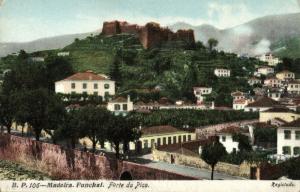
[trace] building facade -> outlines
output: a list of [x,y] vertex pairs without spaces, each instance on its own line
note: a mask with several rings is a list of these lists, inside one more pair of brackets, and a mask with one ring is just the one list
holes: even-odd
[[281,80],[283,81],[295,79],[295,73],[285,70],[283,71],[282,71],[276,74],[276,77]]
[[267,75],[275,73],[274,72],[274,68],[266,66],[264,67],[260,67],[257,69],[257,73],[261,75]]
[[288,93],[293,94],[300,94],[300,81],[298,80],[293,80],[295,81],[290,81],[287,86],[287,89]]
[[300,119],[296,119],[298,120],[293,121],[282,126],[277,129],[277,154],[279,157],[282,156],[285,157],[280,159],[284,160],[287,158],[294,157],[295,157],[300,155]]
[[212,88],[210,87],[194,87],[193,90],[194,90],[194,94],[197,99],[198,104],[199,102],[202,103],[204,101],[205,97],[205,95],[208,95],[212,93]]
[[80,72],[66,78],[62,80],[55,82],[55,91],[56,93],[69,94],[84,94],[101,96],[104,98],[107,96],[111,95],[115,95],[115,82],[107,78],[97,74],[91,71],[88,71],[84,72]]
[[218,77],[230,77],[231,73],[231,71],[227,69],[219,68],[218,68],[214,70],[214,74]]
[[115,99],[108,102],[107,105],[107,110],[114,112],[114,114],[119,115],[125,115],[131,111],[133,111],[133,102],[131,101],[129,96],[128,95],[127,99],[122,97],[119,97]]

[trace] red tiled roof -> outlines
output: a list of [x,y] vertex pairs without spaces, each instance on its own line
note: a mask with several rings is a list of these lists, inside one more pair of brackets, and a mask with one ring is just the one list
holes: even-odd
[[127,99],[123,97],[118,97],[116,98],[111,101],[108,102],[118,102],[122,103],[127,102]]
[[232,97],[237,96],[243,96],[244,94],[244,93],[240,91],[236,91],[236,92],[231,93],[231,96],[234,96]]
[[239,127],[235,126],[230,126],[228,127],[227,127],[223,129],[222,129],[216,133],[219,134],[226,133],[231,134],[235,133],[246,132]]
[[276,107],[269,109],[263,112],[296,112],[294,111],[293,111],[285,107]]
[[107,78],[103,76],[97,74],[91,71],[87,71],[85,72],[79,72],[72,75],[64,79],[65,80],[75,80],[73,81],[80,80],[107,80]]
[[298,119],[289,123],[284,124],[282,127],[289,127],[293,128],[294,127],[298,127],[299,129],[300,125],[300,119]]
[[247,107],[272,107],[279,106],[280,104],[280,103],[272,99],[267,97],[262,97],[264,98],[259,99],[256,101],[247,105]]
[[172,126],[167,125],[165,126],[156,126],[144,128],[142,130],[142,135],[149,135],[158,134],[175,133],[181,131],[183,131],[179,129]]
[[233,103],[236,104],[245,104],[246,102],[246,100],[244,99],[237,99],[239,100],[234,100]]

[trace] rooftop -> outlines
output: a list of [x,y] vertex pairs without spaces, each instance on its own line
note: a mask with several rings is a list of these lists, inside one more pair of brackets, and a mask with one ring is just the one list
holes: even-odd
[[166,134],[170,133],[170,134],[178,132],[182,132],[183,130],[173,127],[173,126],[166,125],[164,126],[155,126],[144,128],[142,130],[142,135],[151,135],[162,134]]
[[285,107],[275,107],[270,109],[269,109],[263,112],[296,112]]
[[72,75],[64,79],[65,80],[71,80],[76,81],[85,80],[89,80],[93,81],[94,80],[107,80],[109,79],[105,77],[97,74],[92,71],[88,71],[84,72],[79,72]]
[[108,102],[114,103],[113,102],[123,103],[127,103],[127,99],[123,97],[118,97],[114,99]]
[[239,127],[235,126],[231,126],[224,128],[217,132],[217,134],[227,134],[242,133],[248,133],[248,130],[247,129],[243,129]]
[[289,123],[284,124],[282,127],[290,127],[294,128],[295,127],[300,128],[300,119],[298,119]]
[[274,107],[282,105],[279,102],[267,97],[263,97],[259,99],[254,102],[247,105],[247,107]]

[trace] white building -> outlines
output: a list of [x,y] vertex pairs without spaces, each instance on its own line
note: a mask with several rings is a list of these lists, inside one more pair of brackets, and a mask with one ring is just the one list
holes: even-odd
[[46,60],[42,57],[31,57],[30,60],[34,62],[43,62]]
[[212,93],[212,88],[210,87],[194,87],[193,90],[194,90],[194,94],[197,99],[198,104],[199,103],[202,103],[204,101],[205,95],[208,95]]
[[285,160],[287,158],[298,156],[300,155],[300,119],[296,119],[298,120],[293,121],[282,126],[277,129],[277,155],[281,160]]
[[56,54],[58,55],[57,56],[63,57],[71,55],[70,54],[70,52],[60,52]]
[[129,95],[127,99],[126,99],[122,97],[119,97],[113,100],[108,102],[107,106],[107,110],[114,112],[114,114],[119,115],[119,114],[124,115],[126,115],[128,112],[133,111],[133,102],[131,101]]
[[74,93],[79,94],[84,94],[101,96],[104,98],[106,97],[104,96],[115,95],[115,81],[113,81],[107,78],[97,74],[91,71],[88,71],[84,72],[80,72],[66,78],[62,80],[55,82],[55,93],[70,94]]
[[245,135],[246,135],[249,137],[249,141],[250,141],[250,137],[249,130],[244,130],[238,127],[231,126],[221,130],[217,133],[218,139],[219,137],[219,142],[223,144],[223,145],[226,149],[227,152],[230,153],[239,151],[238,144],[239,146],[239,142],[236,140],[235,139],[234,135],[239,133]]
[[295,73],[291,72],[287,70],[283,70],[285,71],[282,71],[276,74],[276,77],[281,80],[282,80],[282,81],[295,79]]
[[230,77],[231,71],[227,69],[219,68],[218,68],[214,70],[214,74],[218,77]]
[[252,86],[256,84],[261,84],[261,80],[260,79],[255,77],[252,77],[248,79],[248,84]]
[[292,80],[294,81],[290,81],[288,84],[287,89],[288,93],[293,94],[300,94],[300,81],[298,80]]
[[266,66],[262,67],[260,67],[257,69],[257,73],[260,75],[267,75],[275,73],[274,72],[274,68]]
[[275,66],[282,61],[278,60],[280,59],[276,57],[270,53],[266,53],[268,54],[265,54],[259,57],[259,61],[260,60],[264,62],[267,62],[269,66]]
[[236,110],[244,110],[245,108],[248,104],[248,100],[244,99],[237,99],[239,100],[234,100],[233,103],[233,109]]
[[264,85],[269,87],[273,87],[277,88],[282,86],[282,81],[279,79],[275,77],[271,77],[266,79],[265,78]]
[[251,103],[250,103],[246,106],[245,107],[244,111],[249,112],[256,112],[265,111],[274,107],[276,107],[281,106],[279,102],[267,97],[263,97],[259,99]]

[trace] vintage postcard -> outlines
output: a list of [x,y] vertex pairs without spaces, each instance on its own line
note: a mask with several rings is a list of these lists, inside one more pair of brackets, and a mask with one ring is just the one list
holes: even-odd
[[176,192],[187,191],[283,191],[300,192],[300,0],[50,0],[0,0],[0,192],[73,191],[138,191]]

